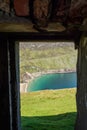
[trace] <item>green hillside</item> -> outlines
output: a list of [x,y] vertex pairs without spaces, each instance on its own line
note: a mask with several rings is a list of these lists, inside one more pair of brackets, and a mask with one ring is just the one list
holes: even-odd
[[76,67],[77,53],[77,52],[74,48],[74,46],[54,46],[49,47],[45,46],[47,47],[38,48],[34,48],[34,49],[30,47],[29,49],[29,43],[27,47],[26,45],[26,48],[22,47],[20,49],[20,72],[22,76],[25,72],[27,72],[31,73],[38,72],[52,70],[69,69],[73,70],[74,69],[75,71]]

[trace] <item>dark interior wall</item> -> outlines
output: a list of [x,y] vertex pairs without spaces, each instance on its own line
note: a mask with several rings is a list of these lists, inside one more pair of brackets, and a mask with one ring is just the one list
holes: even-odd
[[[8,128],[6,129],[10,130],[10,126],[12,119],[11,121],[10,114],[11,111],[10,107],[10,103],[11,99],[10,101],[11,98],[9,96],[9,80],[8,65],[8,45],[6,44],[6,40],[2,39],[0,39],[0,114],[1,122],[0,129],[2,130]],[[6,125],[3,125],[4,124]]]
[[49,21],[55,21],[63,23],[64,25],[71,24],[69,23],[74,24],[82,24],[83,19],[87,17],[87,1],[85,0],[77,0],[79,1],[73,0],[13,0],[15,1],[11,0],[2,0],[2,2],[0,2],[0,10],[3,12],[7,12],[9,14],[13,14],[20,17],[20,16],[25,17],[31,18],[32,19],[38,24],[39,21],[39,24],[42,24],[42,26],[46,26],[46,24],[45,23]]

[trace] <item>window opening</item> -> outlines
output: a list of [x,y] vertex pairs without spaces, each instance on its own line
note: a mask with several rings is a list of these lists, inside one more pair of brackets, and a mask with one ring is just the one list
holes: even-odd
[[[44,130],[52,130],[59,129],[61,128],[62,130],[69,127],[71,130],[74,126],[75,119],[76,113],[75,97],[76,87],[76,76],[76,70],[77,52],[74,48],[74,43],[72,42],[43,42],[39,41],[35,42],[29,42],[31,41],[27,42],[20,42],[20,83],[21,103],[21,120],[22,130],[29,129]],[[61,87],[57,85],[58,78],[62,78],[61,84],[62,83],[64,82],[65,86],[65,88],[57,88],[53,86],[53,88],[50,88],[51,85],[54,84],[59,87]],[[68,82],[70,79],[72,84],[69,88],[68,86],[67,88]],[[63,78],[65,74],[65,80],[67,81],[63,81]],[[57,78],[57,74],[62,75],[58,77]],[[67,75],[69,75],[69,79],[68,80]],[[71,75],[68,74],[72,74],[72,77]],[[70,77],[70,75],[71,76],[71,80]]]

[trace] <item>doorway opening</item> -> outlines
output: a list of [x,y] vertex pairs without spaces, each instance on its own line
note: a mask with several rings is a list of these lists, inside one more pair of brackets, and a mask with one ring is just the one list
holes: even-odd
[[[76,86],[75,86],[68,88],[67,87],[59,90],[58,88],[56,89],[52,89],[54,88],[49,89],[46,87],[42,90],[31,91],[28,89],[32,82],[39,77],[49,74],[55,74],[60,73],[58,74],[76,73],[77,52],[74,48],[74,43],[72,42],[56,42],[50,41],[44,42],[39,41],[35,42],[20,42],[20,83],[21,103],[21,120],[22,130],[28,130],[26,129],[37,130],[53,130],[58,129],[65,130],[69,129],[73,130],[74,125],[75,121],[76,111],[75,98]],[[43,85],[43,81],[41,81],[42,83]],[[35,84],[37,87],[37,82],[36,84]]]

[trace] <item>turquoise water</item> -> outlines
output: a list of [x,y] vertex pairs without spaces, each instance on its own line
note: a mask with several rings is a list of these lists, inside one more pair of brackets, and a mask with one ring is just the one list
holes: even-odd
[[76,77],[76,73],[74,72],[70,72],[72,73],[63,73],[49,74],[43,75],[35,79],[30,83],[27,91],[29,92],[34,91],[44,90],[49,89],[59,89],[68,88],[72,88],[76,87],[77,81]]

